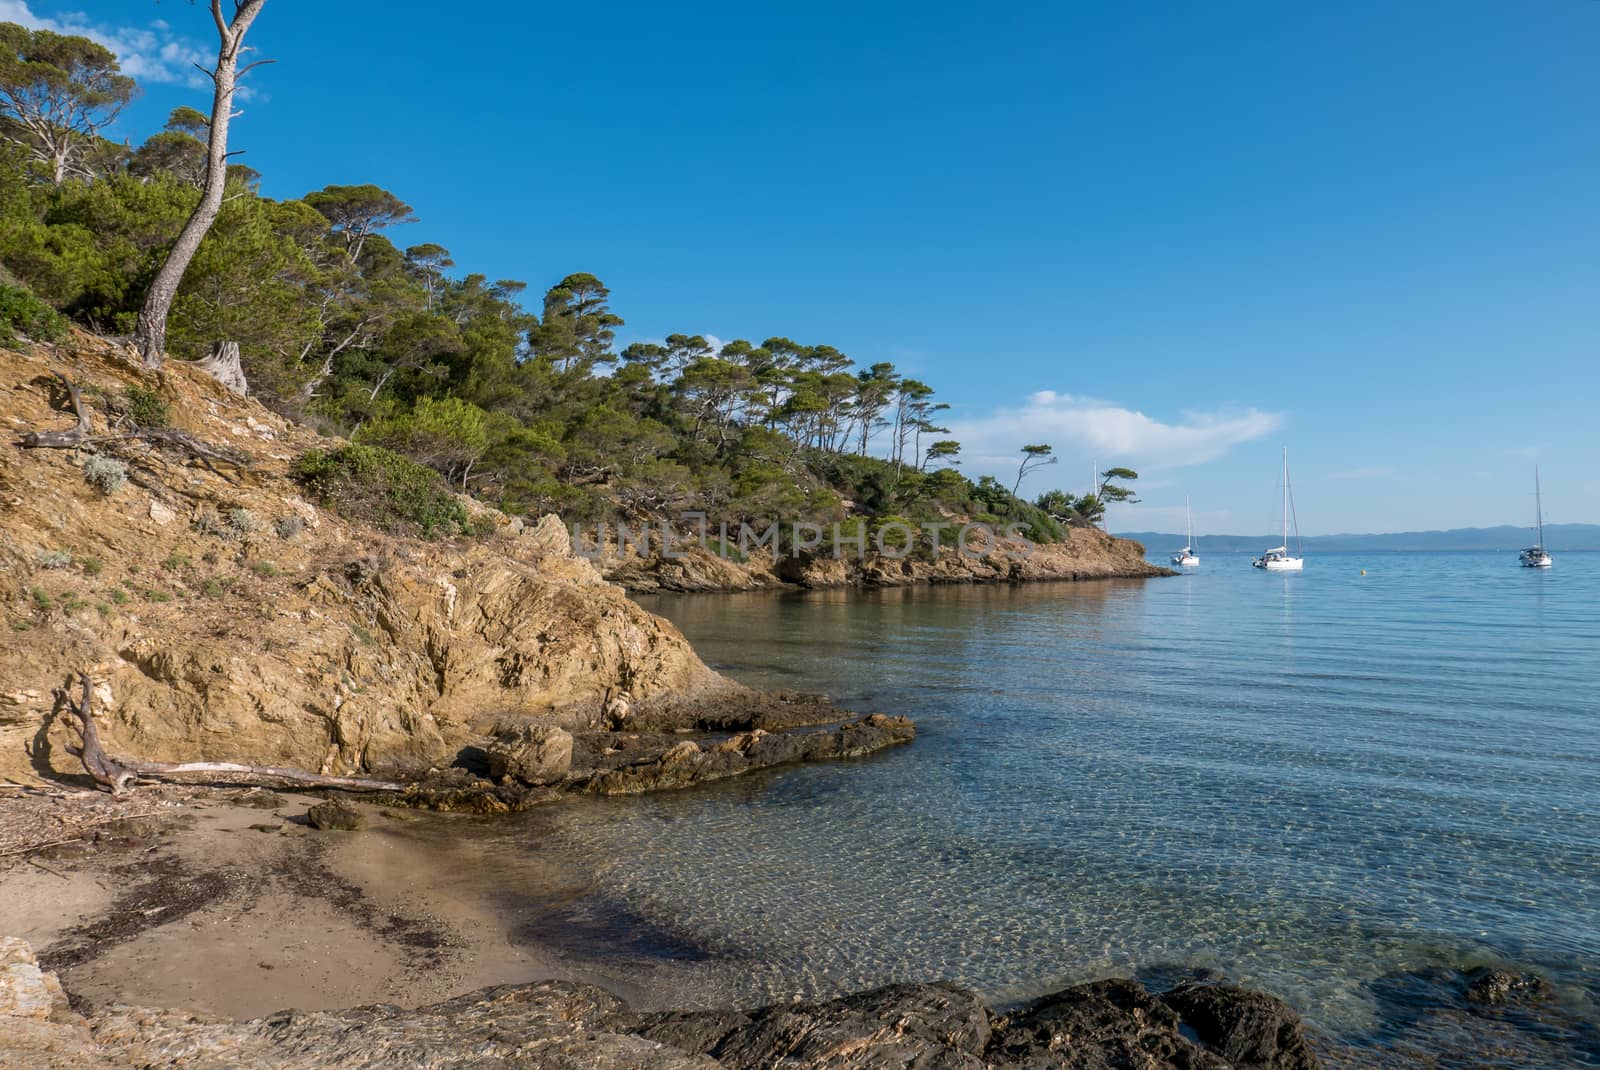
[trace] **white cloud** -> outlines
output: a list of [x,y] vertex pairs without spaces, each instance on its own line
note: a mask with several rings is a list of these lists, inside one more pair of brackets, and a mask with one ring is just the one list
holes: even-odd
[[68,12],[52,18],[35,14],[25,0],[0,0],[0,21],[13,22],[32,29],[44,29],[59,33],[85,36],[102,44],[117,55],[124,73],[145,84],[167,84],[210,89],[209,79],[194,64],[209,68],[216,58],[193,41],[176,34],[165,20],[155,20],[143,26],[113,26],[91,22],[85,14]]
[[952,437],[962,442],[967,469],[992,472],[1015,471],[1019,447],[1028,443],[1050,443],[1058,454],[1106,464],[1123,464],[1161,469],[1201,464],[1218,458],[1233,447],[1266,436],[1281,426],[1282,416],[1253,409],[1182,413],[1176,422],[1167,422],[1107,401],[1044,390],[1031,395],[1021,407],[1002,409],[980,419],[951,421]]

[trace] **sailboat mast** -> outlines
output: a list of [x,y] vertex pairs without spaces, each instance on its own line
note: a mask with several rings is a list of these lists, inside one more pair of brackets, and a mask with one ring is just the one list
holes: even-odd
[[1541,487],[1539,469],[1536,464],[1536,545],[1539,549],[1543,550],[1542,521],[1542,491]]
[[1287,454],[1286,446],[1283,450],[1282,471],[1283,484],[1282,507],[1282,521],[1281,525],[1282,545],[1287,553],[1288,507],[1288,481]]

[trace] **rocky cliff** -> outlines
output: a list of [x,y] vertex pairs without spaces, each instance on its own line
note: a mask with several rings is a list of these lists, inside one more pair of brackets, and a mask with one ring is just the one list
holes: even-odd
[[[506,719],[537,719],[568,728],[596,727],[619,708],[658,728],[694,725],[707,705],[723,710],[758,697],[705,667],[675,627],[641,609],[570,550],[568,535],[554,516],[528,526],[464,500],[473,517],[473,538],[434,542],[391,536],[312,505],[289,474],[296,457],[329,441],[228,393],[199,371],[175,362],[153,375],[112,344],[80,334],[70,346],[0,354],[0,417],[10,438],[0,449],[0,778],[71,769],[63,732],[43,733],[55,690],[75,671],[92,675],[106,749],[156,760],[230,760],[291,765],[322,772],[409,771],[444,764]],[[165,405],[172,427],[206,448],[202,453],[122,442],[127,482],[92,486],[94,449],[23,448],[25,434],[74,428],[76,420],[61,374],[79,387],[96,436],[119,434],[111,415],[131,388]]]

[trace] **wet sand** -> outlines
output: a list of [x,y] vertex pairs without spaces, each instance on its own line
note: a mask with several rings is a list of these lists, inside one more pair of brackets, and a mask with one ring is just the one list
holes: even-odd
[[[432,1003],[490,985],[563,978],[560,966],[511,934],[461,875],[459,848],[473,854],[469,830],[451,828],[474,819],[363,808],[370,826],[360,832],[321,832],[302,823],[313,797],[262,793],[231,793],[189,800],[169,816],[108,827],[92,841],[0,860],[0,933],[29,940],[81,1008],[117,1003],[186,1009],[246,1019],[286,1008],[317,1010],[380,1002],[409,1006]],[[560,893],[560,875],[519,857],[513,879],[533,898]]]

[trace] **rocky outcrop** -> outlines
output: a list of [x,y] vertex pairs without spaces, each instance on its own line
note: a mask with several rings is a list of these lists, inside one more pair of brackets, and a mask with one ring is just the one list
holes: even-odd
[[[112,493],[89,486],[75,451],[0,445],[0,626],[9,636],[0,656],[0,773],[15,778],[74,771],[62,727],[42,737],[54,690],[77,670],[92,674],[103,745],[111,753],[164,761],[222,760],[297,767],[328,774],[410,775],[451,764],[465,748],[484,744],[497,724],[518,720],[574,730],[601,729],[618,718],[649,729],[694,728],[767,700],[708,669],[671,624],[644,611],[571,550],[569,534],[555,516],[527,525],[466,500],[479,535],[449,543],[397,538],[345,520],[304,500],[288,472],[302,452],[330,442],[234,395],[193,367],[175,363],[156,376],[108,345],[81,335],[72,350],[0,353],[0,417],[16,432],[72,426],[55,374],[65,373],[80,387],[99,431],[105,430],[106,399],[135,386],[160,394],[177,430],[235,453],[245,464],[197,463],[153,450]],[[836,711],[821,711],[810,723],[842,719]]]
[[761,1070],[777,1066],[814,1067],[925,1067],[931,1070],[980,1070],[987,1065],[983,1057],[990,1039],[989,1013],[974,993],[953,986],[900,984],[819,1004],[782,1004],[752,1011],[672,1013],[618,1019],[618,1025],[683,1051],[708,1055],[720,1066],[740,1070]]
[[419,1070],[714,1070],[716,1063],[607,1026],[620,1007],[619,1001],[595,987],[556,982],[490,989],[415,1011],[384,1004],[328,1013],[290,1011],[246,1022],[166,1011],[114,1008],[93,1018],[93,1031],[105,1061],[62,1066],[146,1068],[150,1070]]
[[920,554],[898,559],[881,556],[843,557],[810,554],[776,559],[766,548],[738,560],[722,557],[697,544],[674,552],[675,556],[606,553],[597,560],[604,577],[634,592],[731,592],[791,588],[813,589],[847,587],[879,588],[927,585],[986,584],[1153,577],[1173,574],[1145,560],[1143,546],[1131,540],[1118,539],[1092,528],[1071,528],[1065,542],[1035,545],[1014,539],[999,539],[981,553],[962,554],[948,548],[936,556]]
[[42,970],[30,946],[20,939],[0,937],[0,1068],[25,1070],[88,1070],[107,1065],[103,1051],[92,1039],[87,1021],[72,1011],[57,977]]
[[485,813],[519,812],[573,794],[626,795],[687,787],[782,765],[858,758],[913,741],[916,730],[911,719],[873,714],[823,728],[752,729],[730,736],[653,732],[564,732],[559,729],[530,728],[491,744],[483,757],[484,779],[464,768],[433,775],[398,792],[373,796],[382,802],[441,811]]
[[487,750],[490,775],[497,779],[509,778],[521,784],[537,786],[560,781],[571,772],[574,741],[571,733],[557,726],[545,724],[532,724],[521,726],[500,737]]
[[[515,1066],[556,1070],[768,1070],[774,1068],[977,1070],[1008,1068],[1095,1070],[1315,1070],[1294,1014],[1271,996],[1220,986],[1195,1004],[1204,1008],[1195,1022],[1133,981],[1105,981],[1068,989],[998,1018],[971,991],[944,984],[899,984],[820,1003],[782,1004],[753,1010],[630,1014],[617,999],[590,985],[562,982],[496,987],[413,1011],[387,1005],[314,1013],[287,1011],[243,1023],[199,1014],[113,1006],[83,1020],[68,1010],[53,977],[40,972],[25,944],[0,941],[0,1065],[79,1070],[104,1067],[155,1070],[310,1070],[331,1067],[359,1070],[482,1070]],[[1262,1023],[1270,1019],[1288,1047],[1265,1044]]]
[[786,764],[856,758],[914,740],[915,726],[908,718],[873,714],[828,729],[768,732],[759,728],[716,742],[639,737],[611,737],[615,746],[605,747],[599,755],[591,754],[593,770],[570,781],[572,788],[589,794],[620,795],[683,787]]

